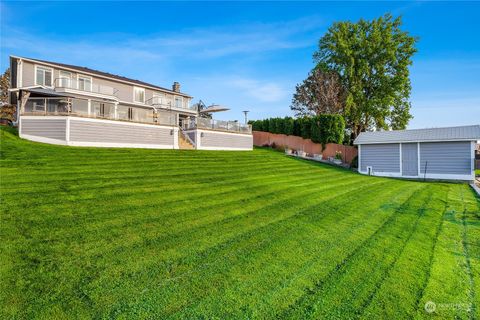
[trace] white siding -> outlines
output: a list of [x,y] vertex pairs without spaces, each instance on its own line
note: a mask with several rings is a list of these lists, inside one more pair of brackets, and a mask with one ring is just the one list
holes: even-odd
[[22,117],[20,124],[20,135],[26,135],[58,140],[66,141],[66,119],[64,118],[53,119],[49,118],[37,117],[37,119],[25,118],[24,120]]
[[70,141],[75,142],[115,143],[120,144],[130,144],[173,145],[175,136],[171,134],[171,129],[159,126],[146,126],[131,124],[123,124],[105,121],[101,122],[97,121],[90,121],[70,119]]
[[200,130],[200,136],[199,149],[224,150],[253,150],[253,135],[246,135],[231,133],[210,131],[204,130]]

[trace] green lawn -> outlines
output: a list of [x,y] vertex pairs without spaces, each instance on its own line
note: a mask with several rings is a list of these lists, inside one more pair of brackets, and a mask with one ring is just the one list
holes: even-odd
[[476,176],[480,176],[480,169],[476,169],[475,172]]
[[1,168],[0,319],[124,318],[260,318],[387,318],[432,318],[424,309],[426,301],[434,301],[438,318],[480,318],[480,202],[468,185],[415,182],[364,176],[325,165],[289,158],[280,153],[259,148],[251,152],[226,152],[76,148],[46,145],[21,140],[10,130],[1,129]]

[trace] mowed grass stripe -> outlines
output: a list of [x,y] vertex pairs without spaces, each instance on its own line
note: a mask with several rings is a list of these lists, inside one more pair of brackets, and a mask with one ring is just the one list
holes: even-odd
[[473,224],[478,227],[480,223],[478,219],[479,212],[477,211],[479,205],[475,206],[475,202],[479,203],[471,198],[466,198],[466,194],[471,194],[472,190],[468,190],[460,189],[460,195],[463,205],[463,209],[461,221],[463,226],[462,241],[463,249],[465,257],[467,273],[468,273],[470,286],[469,295],[471,304],[470,313],[470,318],[477,318],[480,314],[478,303],[478,296],[477,289],[480,288],[480,269],[478,268],[479,252],[478,247],[480,243],[479,241],[472,241],[470,237],[475,236],[480,236],[480,231],[476,228],[472,228]]
[[[429,279],[418,303],[415,319],[421,319],[432,316],[425,311],[425,303],[432,302],[440,306],[440,310],[434,311],[437,315],[443,318],[468,319],[470,316],[468,311],[471,303],[469,293],[471,289],[470,284],[463,244],[463,229],[462,218],[464,207],[461,198],[461,189],[466,186],[455,185],[449,187],[448,195],[446,205],[446,212],[444,216],[442,225],[434,251]],[[458,305],[459,307],[441,308],[442,304],[451,306]]]
[[[182,317],[197,317],[208,310],[207,316],[222,312],[221,317],[228,318],[241,316],[240,314],[228,313],[232,310],[251,310],[253,318],[278,317],[275,313],[292,303],[303,293],[303,286],[310,282],[311,286],[319,277],[327,275],[332,268],[347,255],[365,238],[371,235],[393,211],[393,206],[384,211],[381,203],[372,202],[356,211],[352,211],[353,207],[343,206],[334,214],[328,214],[332,205],[346,202],[355,197],[362,199],[373,197],[385,186],[378,186],[378,188],[366,189],[359,195],[351,194],[346,197],[339,197],[330,202],[303,213],[295,219],[294,224],[298,231],[294,234],[288,236],[289,228],[287,224],[278,229],[264,234],[265,239],[260,239],[256,241],[268,241],[270,246],[261,250],[251,250],[241,256],[240,263],[235,263],[235,268],[228,270],[227,279],[219,289],[219,282],[215,282],[215,295],[210,296],[206,299],[202,299],[186,313],[182,312]],[[400,190],[400,186],[396,186],[381,196],[378,200],[392,199],[392,204],[404,197],[408,197],[414,190],[403,190],[402,195],[394,194]],[[253,294],[249,292],[253,283],[252,279],[261,279],[266,285]],[[238,306],[236,301],[231,299],[234,292],[247,298],[242,306]],[[262,299],[265,303],[264,308],[258,309],[253,308],[256,299]],[[248,278],[238,276],[244,272],[250,274]],[[362,216],[365,220],[359,224],[357,218]],[[288,268],[278,268],[277,265],[288,266]],[[296,270],[293,274],[287,270]]]
[[[88,190],[97,190],[103,186],[103,189],[111,189],[116,190],[119,188],[133,186],[147,186],[151,188],[155,188],[175,190],[186,190],[187,193],[191,189],[200,185],[208,183],[208,185],[213,187],[225,185],[233,185],[237,183],[258,181],[283,173],[285,174],[281,176],[290,177],[297,175],[301,177],[311,175],[311,172],[307,171],[297,174],[289,169],[280,168],[276,171],[265,170],[262,175],[256,174],[258,171],[237,173],[233,178],[231,173],[210,174],[208,179],[192,181],[191,174],[182,174],[182,178],[176,177],[178,182],[172,185],[171,180],[176,176],[169,176],[168,179],[158,175],[145,173],[145,176],[133,175],[129,177],[116,178],[112,177],[109,179],[100,178],[93,175],[87,180],[77,181],[73,179],[72,182],[50,181],[51,186],[46,188],[41,194],[35,193],[33,191],[21,192],[21,188],[12,188],[11,192],[6,192],[5,196],[15,197],[24,196],[36,197],[41,199],[44,194],[50,195],[55,192],[60,193],[81,191]],[[336,175],[341,177],[343,173],[327,172],[320,180]],[[29,187],[31,191],[32,186],[30,183]],[[54,182],[60,182],[56,185]]]
[[[262,228],[261,230],[257,229],[231,239],[228,245],[223,245],[216,247],[220,250],[209,250],[207,254],[197,254],[194,260],[190,257],[181,260],[182,263],[169,266],[170,269],[175,268],[175,274],[179,274],[179,269],[182,270],[182,266],[191,266],[173,279],[177,280],[173,284],[171,280],[161,278],[161,282],[168,285],[164,290],[171,291],[173,286],[178,282],[182,283],[187,282],[195,282],[197,290],[204,292],[208,292],[208,288],[200,287],[199,280],[205,287],[215,283],[215,290],[218,290],[219,285],[218,281],[210,281],[205,275],[211,267],[215,267],[218,271],[219,266],[231,266],[228,260],[237,258],[248,259],[249,254],[268,248],[267,245],[280,241],[286,230],[288,230],[288,226],[297,225],[298,219],[305,214],[316,211],[314,208],[321,208],[321,202],[302,209],[294,216],[287,217],[274,223],[270,223]],[[181,307],[177,304],[182,302],[175,296],[164,303],[169,306],[169,310],[160,311],[164,316],[173,312]],[[144,271],[146,284],[154,275],[149,270],[159,270],[162,268],[157,267],[153,267],[148,270]],[[183,308],[194,301],[188,301],[188,303],[180,306]],[[197,297],[202,299],[203,295],[200,292]],[[379,185],[374,190],[378,190],[383,187]],[[368,187],[365,190],[366,194],[370,191]],[[343,198],[336,195],[334,199]],[[324,215],[332,214],[327,211]],[[165,297],[166,293],[159,296]],[[196,265],[201,262],[201,266]],[[174,290],[172,294],[177,294]],[[187,273],[188,277],[183,276]],[[221,295],[217,298],[221,299]],[[322,216],[318,219],[322,219],[323,215]]]
[[[398,214],[389,219],[362,247],[339,268],[324,282],[313,291],[306,294],[300,305],[296,306],[291,316],[324,317],[353,317],[355,313],[365,302],[378,285],[383,281],[415,230],[419,221],[423,216],[426,206],[431,196],[432,192],[429,188],[425,188],[414,194],[397,212]],[[416,207],[416,211],[410,212],[410,207]]]
[[[218,167],[215,163],[212,168],[196,168],[193,166],[189,168],[182,167],[177,165],[173,168],[158,165],[146,167],[141,165],[137,161],[128,166],[122,167],[118,167],[114,164],[110,168],[99,170],[94,163],[84,163],[83,167],[76,170],[69,169],[64,172],[54,170],[49,175],[43,175],[42,172],[49,169],[40,168],[36,174],[30,170],[30,176],[26,177],[23,170],[11,173],[9,177],[6,173],[7,169],[2,169],[5,178],[9,178],[20,187],[24,184],[30,182],[42,182],[47,180],[54,182],[66,182],[70,181],[73,182],[87,180],[93,177],[100,178],[113,178],[122,179],[135,178],[135,176],[143,173],[147,174],[150,173],[159,178],[183,177],[193,169],[199,174],[204,174],[201,177],[210,177],[206,174],[228,174],[246,172],[252,172],[266,170],[273,170],[276,168],[293,168],[297,166],[293,163],[273,164],[263,164],[259,167],[246,165],[235,168],[230,168],[222,163]],[[309,166],[305,169],[315,170],[321,168],[320,166],[316,167]],[[172,158],[171,162],[176,162]]]
[[[135,215],[135,211],[150,208],[155,211],[157,217],[160,209],[162,213],[168,209],[173,215],[177,213],[176,208],[185,209],[185,197],[179,190],[149,193],[145,190],[137,191],[133,194],[126,192],[126,194],[117,194],[117,189],[111,197],[105,197],[105,202],[112,203],[108,209],[101,208],[99,211],[97,206],[90,208],[84,213],[85,220],[97,220],[103,216],[111,214],[120,218],[124,218],[126,214],[130,214]],[[193,199],[203,198],[202,205],[197,208],[215,205],[219,202],[223,202],[223,207],[233,204],[238,208],[238,201],[243,202],[266,196],[272,196],[279,192],[289,192],[294,188],[318,185],[318,183],[311,179],[307,179],[297,174],[294,180],[290,178],[286,180],[291,183],[284,184],[281,179],[265,182],[261,184],[257,184],[258,188],[252,191],[250,186],[244,187],[232,186],[229,188],[219,188],[217,193],[212,192],[206,188],[197,188],[195,192],[188,192],[190,201],[196,201]],[[70,199],[75,206],[73,207],[67,203],[60,207],[64,210],[64,215],[55,217],[50,220],[45,218],[41,215],[35,215],[35,211],[43,212],[50,208],[52,204],[38,204],[28,211],[28,220],[34,219],[39,226],[45,224],[49,226],[56,221],[63,223],[62,218],[71,219],[71,215],[69,209],[76,209],[77,205],[83,201],[89,202],[90,198],[84,199]],[[145,201],[144,194],[148,194],[152,205]],[[144,201],[138,204],[135,200],[137,197]],[[323,182],[329,184],[329,179],[324,179]],[[226,202],[222,200],[227,197],[230,199]],[[333,182],[339,180],[332,177]],[[13,218],[18,218],[18,216],[10,216]]]
[[[119,172],[114,170],[110,171],[92,172],[87,165],[81,173],[72,171],[67,172],[63,176],[59,174],[57,180],[50,177],[42,177],[40,180],[36,181],[31,177],[26,178],[23,172],[18,176],[26,179],[23,183],[16,181],[14,189],[18,190],[27,186],[31,186],[32,182],[45,183],[46,180],[50,183],[59,182],[63,184],[70,182],[74,185],[81,183],[87,183],[98,180],[112,179],[127,182],[131,180],[137,179],[141,176],[148,176],[149,179],[163,179],[168,180],[174,178],[179,180],[179,183],[191,181],[192,179],[190,172],[184,169],[157,168],[157,170],[147,170],[141,171],[137,169],[133,170],[126,170]],[[245,176],[257,172],[273,172],[277,170],[281,172],[294,169],[293,163],[288,166],[267,166],[258,168],[254,166],[249,166],[245,169],[236,171],[228,170],[221,171],[217,167],[206,169],[204,171],[198,170],[196,173],[202,181],[209,181],[219,179],[226,177],[231,179],[237,176]],[[317,166],[307,165],[304,171],[309,170],[313,173],[323,172],[325,173],[339,171],[337,170],[329,170],[327,165],[322,164]]]
[[[448,186],[438,186],[439,192],[435,192],[426,207],[422,218],[418,223],[414,232],[410,238],[401,254],[383,282],[372,294],[370,299],[364,304],[363,309],[358,309],[357,313],[362,315],[362,318],[369,319],[379,317],[385,317],[412,318],[417,312],[415,309],[418,305],[423,292],[429,278],[434,249],[436,245],[438,237],[446,209]],[[402,278],[402,282],[397,280]]]

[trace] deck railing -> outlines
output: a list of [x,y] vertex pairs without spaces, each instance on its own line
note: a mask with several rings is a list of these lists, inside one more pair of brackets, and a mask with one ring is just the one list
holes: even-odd
[[[89,118],[131,122],[138,123],[160,125],[178,126],[179,121],[177,113],[173,112],[160,111],[155,109],[131,108],[120,105],[115,108],[115,105],[111,103],[92,102],[90,108],[86,101],[80,99],[56,98],[40,98],[35,97],[29,98],[21,111],[21,115],[46,116],[75,116]],[[242,124],[236,121],[230,121],[216,120],[204,118],[191,118],[191,120],[181,119],[181,128],[185,130],[202,129],[251,134],[251,125],[246,124]]]
[[21,115],[38,116],[73,116],[96,119],[100,119],[120,121],[125,121],[135,123],[163,125],[176,126],[178,121],[175,113],[160,113],[154,112],[154,109],[149,109],[133,108],[137,112],[130,112],[123,110],[119,106],[115,112],[114,104],[104,103],[98,103],[88,108],[88,104],[75,104],[65,98],[29,98],[21,112]]
[[59,77],[61,78],[56,78],[54,83],[56,88],[65,89],[70,89],[88,92],[96,93],[105,95],[116,96],[118,91],[118,90],[114,88],[109,86],[92,83],[92,81],[87,79],[83,80],[79,80],[65,77]]
[[171,109],[182,109],[192,111],[197,111],[196,107],[188,104],[188,100],[186,99],[174,100],[176,99],[168,96],[153,96],[152,98],[148,99],[145,103],[156,108]]
[[211,130],[232,132],[243,133],[252,133],[251,125],[247,124],[242,124],[237,121],[232,121],[216,120],[205,118],[200,118],[200,117],[188,122],[184,122],[183,129],[207,129]]

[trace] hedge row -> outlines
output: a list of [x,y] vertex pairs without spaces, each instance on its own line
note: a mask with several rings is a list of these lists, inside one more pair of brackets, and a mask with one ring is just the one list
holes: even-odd
[[345,121],[341,115],[326,114],[313,117],[307,117],[294,119],[290,117],[280,118],[271,118],[262,120],[250,121],[253,131],[259,131],[270,132],[270,133],[300,136],[305,139],[310,139],[316,143],[320,143],[324,146],[328,143],[335,143],[342,144],[345,130]]

